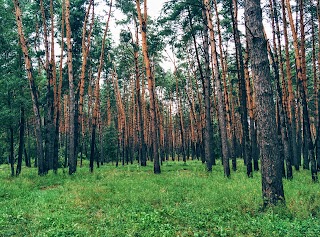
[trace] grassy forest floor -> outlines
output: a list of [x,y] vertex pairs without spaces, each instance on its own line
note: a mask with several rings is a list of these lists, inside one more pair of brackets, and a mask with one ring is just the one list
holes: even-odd
[[21,176],[13,178],[9,176],[9,165],[0,166],[0,236],[144,236],[148,237],[159,236],[288,236],[320,236],[320,184],[312,184],[309,171],[295,172],[293,181],[284,180],[284,184],[287,208],[281,207],[272,208],[265,211],[261,211],[261,178],[259,172],[254,173],[254,178],[250,179],[246,177],[245,168],[239,159],[239,170],[232,173],[231,179],[224,178],[221,165],[214,166],[212,174],[207,174],[201,162],[190,161],[186,164],[175,162],[163,163],[161,175],[153,175],[153,164],[149,162],[147,167],[141,167],[136,164],[116,168],[111,165],[105,165],[95,170],[93,174],[89,173],[88,167],[78,168],[77,173],[71,177],[60,169],[57,176],[50,172],[46,177],[38,177],[36,168],[28,169],[23,167]]

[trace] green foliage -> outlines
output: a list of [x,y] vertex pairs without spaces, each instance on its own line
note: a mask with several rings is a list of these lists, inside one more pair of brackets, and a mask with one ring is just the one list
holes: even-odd
[[320,201],[320,194],[318,184],[312,184],[306,171],[302,171],[295,176],[294,180],[284,182],[286,196],[287,208],[281,206],[262,211],[261,206],[261,176],[256,172],[253,179],[248,179],[245,174],[245,168],[239,160],[240,170],[232,174],[232,179],[224,179],[221,165],[215,166],[211,175],[207,174],[203,165],[199,162],[190,162],[186,164],[174,162],[166,162],[162,167],[163,173],[159,175],[153,175],[151,162],[147,167],[141,167],[136,164],[116,168],[109,165],[103,166],[92,174],[88,172],[87,167],[79,168],[77,174],[70,176],[63,172],[59,172],[57,176],[50,172],[46,177],[38,177],[36,169],[26,170],[20,177],[14,178],[9,177],[6,166],[0,166],[0,236],[7,236],[265,236],[317,236],[320,230],[320,215],[319,211]]
[[105,128],[103,143],[104,144],[103,148],[105,151],[105,152],[107,159],[106,161],[114,161],[114,159],[113,158],[117,156],[118,137],[116,128],[115,127],[113,123],[112,122],[111,126]]
[[16,146],[18,138],[20,114],[20,108],[24,107],[26,111],[26,116],[29,116],[32,110],[30,92],[29,94],[28,82],[24,71],[23,58],[22,52],[19,45],[16,28],[15,17],[13,13],[14,9],[11,1],[0,0],[0,19],[1,23],[0,30],[0,103],[0,119],[1,123],[0,130],[0,165],[7,161],[9,149],[9,128],[12,128],[14,133],[14,146]]
[[133,1],[123,0],[117,0],[115,6],[123,12],[126,17],[126,21],[125,19],[122,23],[129,23],[132,19],[133,18],[137,19],[138,15],[137,17],[136,7],[135,3]]

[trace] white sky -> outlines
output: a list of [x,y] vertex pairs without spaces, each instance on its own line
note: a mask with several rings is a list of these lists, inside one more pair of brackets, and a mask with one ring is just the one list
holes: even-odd
[[[124,16],[120,10],[113,8],[113,15],[110,20],[110,30],[112,34],[112,38],[117,46],[119,42],[119,36],[122,28],[123,29],[128,30],[127,26],[117,25],[116,22],[124,18]],[[148,8],[148,16],[154,19],[156,19],[160,14],[163,5],[167,0],[147,0]],[[168,56],[167,55],[164,51],[163,55],[164,55],[163,63],[161,64],[164,69],[173,71],[173,67],[172,62],[168,59],[164,59]],[[239,25],[239,29],[244,33],[244,28],[243,19],[244,9],[240,8],[238,14]],[[104,0],[100,0],[101,8],[99,9],[98,10],[102,16],[106,16],[107,15],[106,11],[108,11],[108,7],[105,6]],[[267,22],[264,21],[264,25],[268,36],[269,38],[272,34]],[[171,51],[168,47],[167,52],[171,54]],[[141,7],[143,11],[143,4]],[[169,56],[172,57],[172,55]],[[106,7],[101,7],[104,6]]]
[[[117,25],[117,21],[124,19],[124,16],[120,10],[113,8],[113,11],[112,16],[110,19],[110,30],[112,34],[112,37],[116,45],[118,45],[120,36],[120,33],[122,29],[127,30],[127,26]],[[154,19],[155,19],[159,16],[163,5],[166,1],[167,0],[149,0],[147,1],[148,7],[148,16]],[[104,18],[107,14],[108,8],[105,4],[103,0],[100,0],[98,4],[100,6],[97,10],[99,15],[103,16]],[[163,61],[164,62],[160,65],[166,70],[172,70],[173,66],[171,62],[167,62]],[[143,11],[143,4],[141,7]]]
[[[117,25],[116,22],[123,19],[125,17],[124,16],[121,11],[116,9],[113,13],[113,17],[110,20],[110,30],[112,34],[112,37],[116,44],[117,46],[119,42],[119,41],[121,29],[127,30],[128,28],[127,29],[128,26]],[[151,17],[152,19],[156,19],[160,14],[163,5],[166,0],[147,0],[147,4],[148,6],[147,11],[148,17]],[[166,62],[164,58],[161,64],[161,66],[166,70],[173,70],[173,67],[171,62]],[[139,33],[140,43],[141,41],[141,36]],[[158,91],[158,95],[159,95],[163,94],[161,92],[159,93]],[[143,12],[143,4],[141,8]],[[132,32],[134,32],[134,29],[132,29]],[[148,91],[145,92],[148,93]]]
[[[116,24],[116,21],[118,21],[124,18],[123,14],[119,10],[115,10],[113,13],[113,17],[110,20],[110,29],[112,33],[114,39],[116,44],[119,40],[119,36],[121,29],[125,28],[123,27],[125,26],[120,26]],[[160,14],[161,9],[163,4],[164,4],[165,0],[149,0],[147,1],[148,7],[148,16],[152,17],[153,19],[157,18]]]

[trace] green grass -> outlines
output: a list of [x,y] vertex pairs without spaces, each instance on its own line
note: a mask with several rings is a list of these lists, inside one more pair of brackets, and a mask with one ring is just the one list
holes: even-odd
[[79,168],[76,174],[71,177],[60,169],[57,176],[50,172],[46,177],[38,177],[36,169],[23,168],[21,176],[16,178],[9,177],[9,166],[0,166],[0,236],[144,236],[148,237],[159,236],[269,236],[320,236],[320,184],[312,184],[310,175],[308,171],[295,172],[293,181],[284,181],[287,208],[277,207],[262,211],[261,184],[261,178],[259,173],[255,173],[253,179],[246,178],[245,169],[239,160],[239,171],[232,173],[231,179],[224,178],[221,165],[215,166],[211,174],[207,174],[203,165],[199,162],[188,161],[186,165],[176,162],[163,163],[161,175],[154,175],[152,164],[148,163],[148,167],[140,167],[136,164],[117,168],[110,165],[105,165],[90,174],[87,167]]

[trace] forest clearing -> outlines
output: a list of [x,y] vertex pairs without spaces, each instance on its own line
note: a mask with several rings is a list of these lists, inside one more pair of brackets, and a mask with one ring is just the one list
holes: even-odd
[[162,167],[164,173],[154,176],[152,162],[145,167],[134,164],[116,168],[111,165],[103,165],[93,173],[88,173],[87,165],[79,169],[75,175],[71,176],[61,170],[57,175],[50,173],[45,177],[38,177],[36,168],[25,168],[23,175],[13,178],[8,175],[7,166],[0,166],[0,236],[134,236],[155,236],[253,236],[274,237],[278,236],[297,237],[316,237],[320,232],[320,197],[319,184],[313,184],[309,177],[309,173],[304,170],[298,173],[293,181],[284,181],[284,187],[287,205],[274,207],[263,212],[261,200],[261,177],[256,171],[252,180],[246,177],[243,161],[239,159],[238,163],[239,170],[233,174],[231,179],[224,177],[222,164],[213,167],[212,173],[205,172],[205,166],[199,161],[176,162],[170,161],[164,163]]

